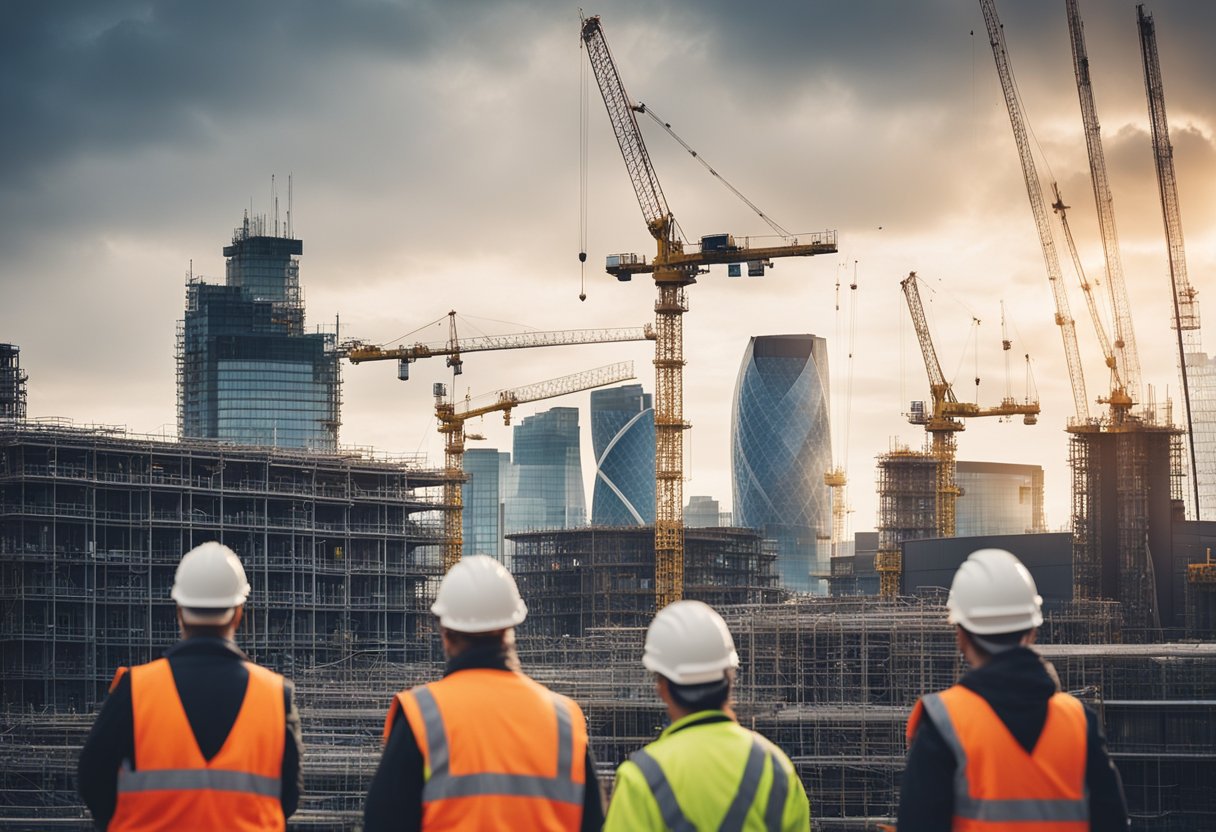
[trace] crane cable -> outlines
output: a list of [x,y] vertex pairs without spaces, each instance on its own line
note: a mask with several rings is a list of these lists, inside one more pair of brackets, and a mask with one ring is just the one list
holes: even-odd
[[793,235],[767,215],[754,203],[744,195],[711,166],[705,159],[675,132],[670,123],[663,120],[649,107],[640,101],[633,109],[637,112],[645,114],[658,124],[694,158],[713,176],[719,180],[723,185],[750,208],[762,219],[780,236],[787,242],[793,239]]
[[585,280],[585,266],[587,258],[588,192],[588,136],[589,92],[588,61],[583,60],[582,55],[585,45],[580,37],[580,199],[579,232],[580,291],[579,296],[580,301],[586,301]]

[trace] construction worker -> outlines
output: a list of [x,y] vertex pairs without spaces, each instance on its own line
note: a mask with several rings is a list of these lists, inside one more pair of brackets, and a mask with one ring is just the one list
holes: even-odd
[[492,557],[474,554],[457,562],[443,579],[431,610],[437,617],[448,666],[442,679],[395,695],[385,720],[383,756],[366,798],[363,832],[407,830],[599,830],[603,820],[603,806],[583,713],[575,702],[553,692],[521,673],[513,628],[525,620],[527,609],[509,572]]
[[955,573],[947,604],[950,622],[956,626],[957,644],[972,669],[952,688],[920,698],[906,729],[910,748],[902,783],[897,828],[922,832],[942,830],[1020,830],[1024,832],[1080,832],[1084,830],[1126,830],[1129,821],[1120,778],[1109,758],[1097,714],[1060,689],[1055,669],[1032,649],[1038,626],[1042,623],[1041,600],[1031,574],[1013,554],[996,548],[974,551]]
[[735,670],[740,663],[727,624],[710,606],[698,601],[676,601],[657,613],[647,632],[642,664],[656,675],[657,690],[672,722],[654,741],[620,765],[604,830],[631,832],[638,830],[767,830],[771,832],[806,832],[810,827],[809,803],[802,784],[787,756],[763,737],[740,726],[730,704]]
[[251,662],[233,641],[250,589],[242,566],[234,551],[217,542],[206,542],[188,551],[178,565],[172,590],[182,639],[160,658],[144,665],[119,668],[79,758],[78,787],[98,829],[120,830],[283,830],[297,806],[302,783],[300,726],[290,681]]

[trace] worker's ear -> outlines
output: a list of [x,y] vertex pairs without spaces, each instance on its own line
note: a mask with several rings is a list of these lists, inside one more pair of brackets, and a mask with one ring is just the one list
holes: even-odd
[[232,630],[235,633],[239,627],[243,619],[244,604],[237,606],[232,620],[230,623]]
[[661,700],[666,704],[671,704],[672,700],[668,680],[661,675],[656,674],[655,678],[656,682],[656,691]]

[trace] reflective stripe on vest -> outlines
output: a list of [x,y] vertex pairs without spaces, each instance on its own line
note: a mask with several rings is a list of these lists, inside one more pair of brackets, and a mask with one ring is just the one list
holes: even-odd
[[571,717],[563,701],[551,693],[557,724],[557,772],[555,777],[548,777],[488,772],[454,776],[450,772],[450,753],[443,719],[432,693],[425,686],[409,691],[417,704],[425,727],[430,773],[423,790],[423,804],[450,798],[494,795],[539,798],[582,806],[584,796],[584,784],[575,782],[572,776],[574,741]]
[[1088,800],[1083,797],[1076,799],[986,799],[973,797],[968,777],[967,754],[961,742],[948,709],[940,694],[934,693],[922,697],[924,710],[936,727],[956,758],[955,783],[955,816],[972,820],[1001,823],[1020,822],[1085,822],[1089,816]]
[[151,791],[174,791],[207,790],[250,793],[255,795],[277,798],[281,795],[281,779],[263,776],[240,771],[201,769],[191,769],[132,771],[128,760],[120,769],[116,790],[121,793]]
[[[770,832],[781,832],[785,804],[789,789],[789,774],[783,770],[777,757],[771,750],[766,752],[759,739],[753,738],[741,780],[731,804],[719,828],[723,832],[742,832],[749,810],[755,801],[764,769],[765,757],[769,760],[772,768],[773,778],[764,814],[766,829]],[[696,828],[684,814],[659,763],[645,749],[634,752],[630,759],[641,771],[659,808],[665,825],[673,832],[696,832]]]

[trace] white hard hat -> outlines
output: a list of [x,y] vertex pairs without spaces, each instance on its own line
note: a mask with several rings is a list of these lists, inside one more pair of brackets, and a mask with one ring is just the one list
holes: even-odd
[[199,614],[183,610],[183,619],[186,623],[209,624],[225,624],[233,618],[235,607],[244,603],[250,591],[244,570],[238,557],[229,547],[211,540],[195,547],[184,555],[177,568],[171,596],[180,607],[223,610],[221,614]]
[[498,561],[486,555],[473,555],[462,558],[451,568],[441,581],[431,612],[438,617],[441,627],[461,633],[483,633],[515,627],[526,619],[527,608],[518,591],[514,578]]
[[648,629],[642,663],[648,669],[679,685],[705,684],[725,678],[728,670],[739,667],[739,661],[732,637],[722,617],[708,605],[700,601],[683,600],[672,603],[656,614]]
[[1043,622],[1041,609],[1042,599],[1028,570],[1012,553],[999,549],[983,549],[972,553],[955,573],[947,603],[950,623],[959,625],[969,632],[980,635],[1013,633],[1037,627]]

